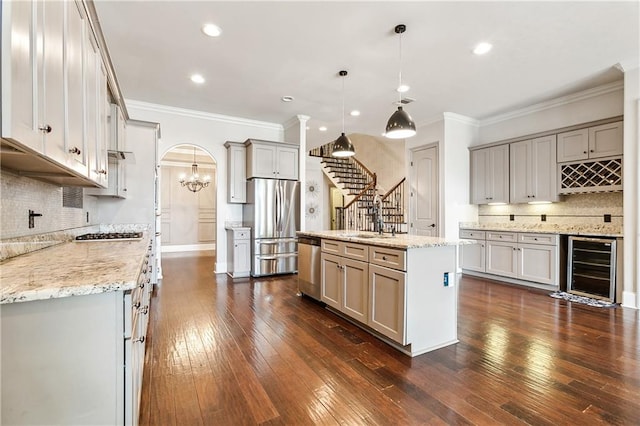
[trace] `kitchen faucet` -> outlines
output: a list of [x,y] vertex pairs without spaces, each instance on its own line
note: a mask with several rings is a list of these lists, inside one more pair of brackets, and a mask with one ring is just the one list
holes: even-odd
[[382,212],[382,199],[379,194],[376,193],[373,200],[373,207],[374,227],[374,231],[377,231],[381,235],[382,235],[384,227],[383,217]]

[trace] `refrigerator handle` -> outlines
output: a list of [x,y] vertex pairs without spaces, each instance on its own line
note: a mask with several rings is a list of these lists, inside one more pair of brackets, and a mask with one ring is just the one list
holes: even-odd
[[280,201],[278,219],[278,232],[281,234],[283,230],[283,223],[282,225],[284,206],[285,208],[284,197],[284,190],[282,181],[278,181],[278,189],[280,197]]
[[278,187],[278,183],[276,180],[274,191],[276,197],[275,210],[273,216],[273,220],[275,221],[275,225],[273,228],[277,238],[278,234],[278,221],[280,217],[280,192]]

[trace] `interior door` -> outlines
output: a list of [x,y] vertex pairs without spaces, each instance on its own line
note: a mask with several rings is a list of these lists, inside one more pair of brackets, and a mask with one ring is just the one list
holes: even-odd
[[428,236],[438,236],[439,232],[438,225],[438,150],[436,145],[418,148],[411,151],[410,184],[410,223],[409,234]]

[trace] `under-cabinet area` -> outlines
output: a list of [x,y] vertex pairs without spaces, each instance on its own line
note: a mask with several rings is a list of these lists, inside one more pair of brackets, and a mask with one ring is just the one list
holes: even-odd
[[405,235],[392,236],[367,233],[350,234],[343,231],[330,231],[308,232],[298,232],[298,236],[321,237],[321,291],[320,300],[331,310],[346,318],[410,356],[415,356],[457,342],[456,242],[448,242],[440,238]]

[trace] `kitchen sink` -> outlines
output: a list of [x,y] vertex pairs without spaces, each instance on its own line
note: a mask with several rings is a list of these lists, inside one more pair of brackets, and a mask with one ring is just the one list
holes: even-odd
[[365,233],[359,232],[361,233],[347,233],[341,234],[339,235],[343,237],[354,238],[373,239],[376,238],[393,238],[394,236],[390,234],[367,233]]

